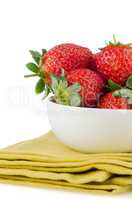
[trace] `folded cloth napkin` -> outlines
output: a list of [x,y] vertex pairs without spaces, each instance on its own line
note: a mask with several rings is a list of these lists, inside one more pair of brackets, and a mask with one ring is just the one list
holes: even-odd
[[59,141],[57,139],[53,133],[50,132],[38,138],[31,140],[22,142],[6,148],[1,150],[0,151],[0,183],[9,183],[42,187],[48,187],[88,192],[98,192],[110,194],[113,193],[118,193],[126,191],[132,189],[132,153],[110,153],[88,154],[83,153],[75,151],[69,148],[63,144]]

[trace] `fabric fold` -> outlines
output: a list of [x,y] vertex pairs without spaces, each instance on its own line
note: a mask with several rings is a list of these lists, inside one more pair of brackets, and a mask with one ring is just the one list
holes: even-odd
[[88,154],[75,151],[66,146],[59,141],[51,131],[50,132],[32,140],[25,141],[8,147],[0,150],[0,182],[3,183],[34,186],[39,187],[49,187],[59,189],[66,189],[76,191],[93,192],[110,194],[114,194],[124,192],[132,189],[132,153],[108,153]]

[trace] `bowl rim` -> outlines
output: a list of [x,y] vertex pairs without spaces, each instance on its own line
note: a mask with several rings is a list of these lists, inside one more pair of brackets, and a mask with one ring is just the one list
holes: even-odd
[[53,101],[53,96],[52,96],[47,99],[48,103],[49,103],[54,106],[61,107],[59,108],[64,108],[69,110],[78,111],[90,111],[94,112],[94,111],[98,112],[96,111],[101,112],[105,112],[109,113],[107,112],[120,113],[127,113],[125,112],[129,113],[128,112],[132,114],[132,110],[130,109],[111,109],[105,108],[107,109],[101,108],[94,108],[84,107],[80,107],[65,105],[59,104]]

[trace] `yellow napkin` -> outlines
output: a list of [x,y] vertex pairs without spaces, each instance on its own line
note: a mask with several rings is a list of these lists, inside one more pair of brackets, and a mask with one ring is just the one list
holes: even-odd
[[49,187],[62,189],[66,189],[78,191],[91,192],[98,192],[110,194],[123,192],[132,189],[132,153],[113,153],[87,154],[75,151],[69,148],[63,144],[59,141],[57,139],[53,133],[50,132],[40,137],[32,140],[22,142],[6,148],[1,150],[0,151],[0,182],[34,186],[43,187]]

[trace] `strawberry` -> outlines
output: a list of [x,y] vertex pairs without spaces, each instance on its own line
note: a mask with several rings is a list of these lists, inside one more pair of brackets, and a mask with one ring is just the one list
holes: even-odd
[[65,73],[70,71],[74,69],[81,68],[87,68],[91,67],[91,63],[93,62],[93,56],[91,51],[87,48],[76,45],[75,44],[65,43],[66,44],[61,44],[54,47],[44,54],[42,58],[42,65],[43,71],[47,73],[48,74],[52,74],[57,75],[57,76],[61,74],[61,69],[63,68],[65,71]]
[[127,99],[125,97],[115,96],[114,96],[113,92],[108,92],[110,93],[106,93],[105,95],[100,98],[99,108],[112,109],[130,109],[131,107],[128,103]]
[[81,87],[80,93],[81,99],[82,97],[82,103],[80,103],[84,106],[91,107],[95,107],[98,98],[103,89],[104,85],[104,81],[100,75],[96,72],[89,69],[75,69],[68,73],[66,77],[69,84],[70,85],[72,84],[79,83]]
[[122,87],[121,85],[117,84],[111,80],[108,80],[108,82],[107,89],[111,92],[106,93],[105,95],[100,98],[99,107],[101,108],[118,109],[132,109],[132,75],[130,76],[129,76],[125,84],[126,85]]
[[52,91],[51,84],[51,75],[53,75],[60,76],[63,69],[66,75],[67,74],[71,71],[71,70],[81,68],[86,68],[95,67],[95,64],[93,55],[91,51],[87,48],[79,46],[74,44],[67,43],[65,44],[61,44],[54,47],[48,51],[47,52],[44,48],[41,53],[40,53],[36,51],[30,51],[31,54],[35,62],[36,63],[28,63],[26,66],[29,70],[33,72],[33,74],[27,75],[24,77],[28,77],[37,76],[40,78],[36,85],[35,91],[38,94],[44,91],[46,92],[46,96]]
[[127,80],[128,76],[132,75],[132,46],[128,44],[129,45],[121,44],[121,43],[116,41],[115,36],[114,39],[114,43],[110,42],[109,43],[106,47],[102,48],[102,50],[98,53],[96,54],[95,58],[96,66],[98,71],[103,74],[106,79],[110,79],[115,82],[119,84],[124,85],[125,81]]

